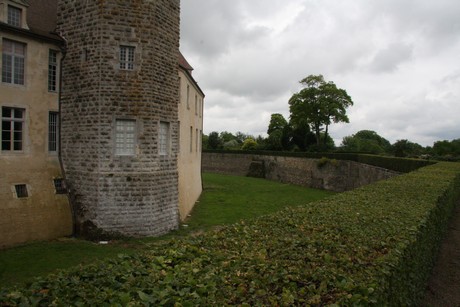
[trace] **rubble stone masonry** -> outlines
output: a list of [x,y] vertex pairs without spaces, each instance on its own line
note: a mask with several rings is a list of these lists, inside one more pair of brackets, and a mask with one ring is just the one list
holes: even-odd
[[[89,236],[98,233],[118,233],[131,236],[160,235],[178,227],[178,174],[177,167],[178,137],[178,112],[179,82],[177,72],[178,65],[180,0],[60,0],[58,6],[58,32],[67,41],[67,51],[63,62],[61,104],[62,159],[80,234]],[[115,148],[116,120],[130,120],[135,122],[135,154],[118,155]],[[159,154],[160,122],[167,123],[167,154]],[[133,51],[134,58],[120,54],[121,45]],[[133,62],[122,68],[120,64],[124,59]]]
[[324,165],[321,164],[319,159],[313,159],[297,157],[290,157],[263,155],[220,153],[209,153],[204,152],[202,156],[202,171],[207,172],[245,176],[259,177],[284,183],[288,183],[307,187],[342,192],[352,190],[362,186],[367,185],[380,180],[385,180],[398,175],[399,173],[378,167],[351,161],[340,160],[330,161]]

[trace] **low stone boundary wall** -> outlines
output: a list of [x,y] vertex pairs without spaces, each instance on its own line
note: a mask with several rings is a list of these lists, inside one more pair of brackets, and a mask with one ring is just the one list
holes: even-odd
[[284,183],[289,183],[307,187],[329,190],[339,192],[348,191],[381,180],[390,178],[400,173],[369,165],[351,161],[337,160],[325,160],[294,157],[242,154],[220,153],[208,153],[204,152],[202,155],[202,171],[242,176],[250,176],[264,178]]

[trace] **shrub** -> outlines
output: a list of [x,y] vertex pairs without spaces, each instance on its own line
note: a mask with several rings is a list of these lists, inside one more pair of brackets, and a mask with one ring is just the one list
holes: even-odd
[[3,289],[0,293],[0,300],[5,305],[117,305],[168,305],[184,306],[207,305],[379,305],[401,306],[416,305],[424,291],[424,286],[434,261],[438,245],[460,191],[460,163],[439,163],[413,172],[296,208],[289,208],[277,213],[226,227],[197,236],[152,245],[149,251],[131,256],[121,255],[117,259],[77,268],[41,279],[22,289]]

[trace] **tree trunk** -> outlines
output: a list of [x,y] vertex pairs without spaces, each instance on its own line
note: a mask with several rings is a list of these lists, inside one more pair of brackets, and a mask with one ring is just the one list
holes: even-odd
[[325,148],[327,144],[328,130],[328,124],[326,124],[325,132],[324,143]]
[[315,124],[315,131],[317,143],[318,149],[320,146],[320,126],[319,124]]

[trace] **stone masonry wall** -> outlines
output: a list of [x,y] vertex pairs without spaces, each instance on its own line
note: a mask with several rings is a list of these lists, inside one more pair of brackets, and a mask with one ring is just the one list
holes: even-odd
[[247,176],[255,173],[261,177],[271,180],[303,186],[340,192],[351,190],[377,181],[387,179],[399,174],[382,168],[350,161],[344,161],[338,160],[330,161],[321,166],[318,159],[310,159],[304,158],[241,154],[215,153],[202,153],[202,168],[204,172],[210,172],[243,176]]
[[[178,227],[178,183],[177,162],[178,140],[178,61],[180,0],[100,0],[96,1],[80,0],[58,0],[58,32],[67,40],[67,52],[63,63],[61,108],[62,138],[62,155],[66,177],[71,190],[72,204],[76,212],[78,232],[83,235],[91,235],[98,232],[117,233],[131,236],[160,235]],[[115,121],[120,119],[135,120],[136,132],[136,154],[132,156],[115,156]],[[133,71],[120,69],[120,49],[121,45],[135,47]],[[160,156],[158,143],[160,121],[169,123],[169,154]]]

